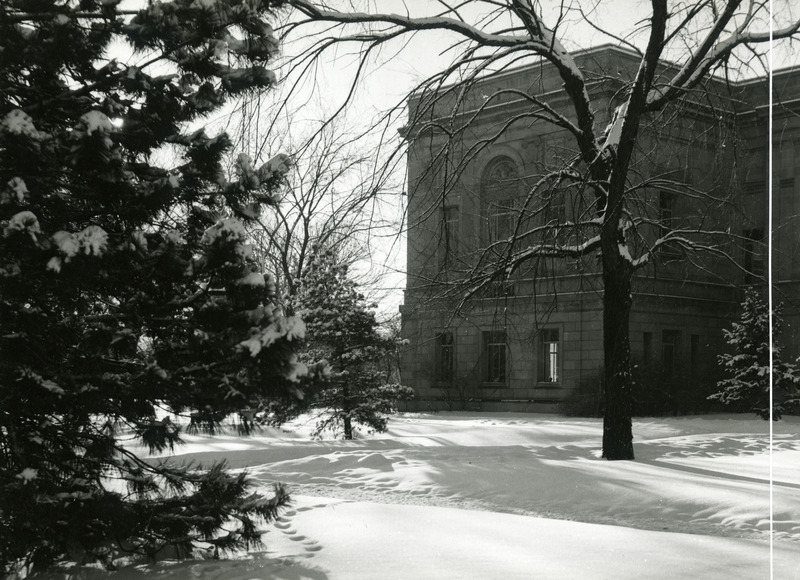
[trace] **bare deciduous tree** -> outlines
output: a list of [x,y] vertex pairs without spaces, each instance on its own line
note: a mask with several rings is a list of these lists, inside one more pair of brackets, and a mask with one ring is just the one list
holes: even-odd
[[[727,203],[710,191],[693,189],[667,173],[641,172],[635,165],[659,145],[647,125],[663,124],[668,115],[680,115],[681,102],[706,100],[709,85],[722,82],[731,68],[756,66],[772,40],[798,38],[800,19],[789,2],[781,3],[771,16],[767,2],[747,0],[650,1],[648,16],[633,29],[616,35],[593,21],[602,8],[597,2],[552,2],[553,6],[531,0],[406,3],[395,13],[382,13],[374,7],[382,3],[365,3],[360,11],[316,0],[290,0],[298,15],[281,31],[288,37],[314,30],[313,45],[294,64],[294,72],[304,72],[329,49],[354,46],[361,51],[361,66],[380,48],[399,39],[423,40],[426,34],[452,38],[452,63],[417,85],[409,110],[408,139],[432,139],[430,173],[445,177],[438,190],[444,196],[478,154],[523,122],[545,124],[560,130],[568,144],[558,166],[552,166],[526,187],[524,205],[506,209],[516,217],[512,234],[482,245],[457,277],[444,286],[458,292],[462,302],[521,268],[546,258],[596,258],[599,262],[603,292],[605,399],[603,456],[608,459],[632,459],[632,385],[629,327],[633,275],[665,252],[695,260],[699,252],[722,255],[725,251],[712,236],[727,233],[705,218]],[[578,39],[563,38],[569,23],[577,18],[594,27],[608,39],[638,55],[638,65],[629,77],[614,70],[599,76],[577,60]],[[656,183],[676,189],[676,193],[705,200],[704,209],[685,227],[663,227],[639,192]],[[556,71],[562,90],[543,93],[534,65],[529,90],[479,84],[490,74],[506,71],[517,65],[539,63]],[[512,99],[526,103],[524,109],[494,123],[494,129],[477,137],[469,134],[481,115]],[[578,211],[570,215],[547,211],[567,197]],[[600,81],[607,81],[615,94],[595,90]],[[719,99],[708,99],[708,106],[713,112]],[[475,86],[490,87],[478,96]]]
[[[392,160],[383,154],[375,139],[348,128],[347,119],[342,116],[320,121],[307,118],[308,114],[302,107],[291,111],[288,106],[292,99],[279,92],[277,96],[269,94],[252,94],[242,99],[228,122],[234,126],[233,137],[241,149],[258,159],[277,151],[288,151],[290,167],[276,212],[259,217],[258,225],[250,231],[258,257],[275,277],[280,293],[295,296],[298,282],[306,272],[312,247],[327,248],[360,273],[359,284],[378,293],[387,269],[367,263],[376,245],[383,246],[383,252],[391,252],[382,241],[400,228],[397,208],[399,188]],[[280,116],[264,116],[264,111],[271,111],[266,102],[285,108]],[[306,106],[313,111],[325,107]]]

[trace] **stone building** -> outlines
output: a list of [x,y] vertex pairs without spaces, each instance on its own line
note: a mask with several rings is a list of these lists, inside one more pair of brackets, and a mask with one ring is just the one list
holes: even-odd
[[[567,110],[567,97],[552,66],[540,63],[485,77],[467,91],[414,96],[409,104],[413,115],[426,97],[438,99],[430,118],[460,119],[457,128],[408,128],[408,281],[402,313],[403,336],[411,342],[403,357],[403,381],[418,393],[411,408],[552,411],[597,404],[603,362],[602,291],[596,255],[579,259],[543,258],[529,261],[486,283],[468,300],[461,299],[476,288],[460,283],[465,279],[479,280],[489,262],[503,260],[510,243],[521,249],[546,237],[581,236],[570,225],[591,219],[591,202],[580,188],[541,187],[545,176],[575,156],[567,132],[527,115],[532,107],[525,94],[545,95],[553,106]],[[769,171],[768,146],[768,79],[729,82],[721,78],[657,116],[643,129],[632,177],[631,209],[638,216],[636,236],[642,247],[654,247],[665,232],[701,230],[715,233],[701,239],[707,251],[691,253],[679,244],[662,244],[636,276],[630,326],[632,355],[638,380],[637,412],[692,412],[706,409],[718,375],[716,356],[725,347],[722,331],[735,319],[744,285],[762,284],[767,267],[766,243]],[[800,75],[787,70],[773,74],[773,262],[776,296],[784,302],[787,352],[800,355],[800,239],[796,222],[800,199]],[[576,55],[580,67],[592,72],[590,87],[600,128],[611,120],[622,81],[635,75],[639,56],[618,47],[604,46]]]

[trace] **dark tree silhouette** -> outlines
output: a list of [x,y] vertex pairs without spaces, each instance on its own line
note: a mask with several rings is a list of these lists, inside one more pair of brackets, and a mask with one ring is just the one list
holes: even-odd
[[[53,565],[99,561],[111,566],[122,554],[189,556],[197,540],[222,550],[260,542],[259,522],[272,520],[289,499],[280,485],[270,497],[256,493],[246,474],[230,474],[220,464],[207,469],[142,459],[131,445],[137,443],[157,452],[181,442],[175,414],[192,414],[196,425],[213,431],[224,417],[257,395],[288,396],[309,368],[295,360],[295,343],[303,337],[302,322],[278,315],[272,281],[259,272],[243,227],[274,201],[273,193],[288,168],[281,156],[256,169],[245,155],[238,158],[238,177],[226,181],[220,162],[231,144],[226,134],[207,135],[198,125],[234,94],[271,87],[276,77],[264,65],[278,48],[269,21],[281,2],[253,0],[151,2],[140,11],[122,11],[116,1],[62,1],[16,0],[0,4],[0,359],[0,574],[27,573]],[[129,64],[110,58],[112,44],[135,52]],[[156,163],[169,148],[174,167]]]

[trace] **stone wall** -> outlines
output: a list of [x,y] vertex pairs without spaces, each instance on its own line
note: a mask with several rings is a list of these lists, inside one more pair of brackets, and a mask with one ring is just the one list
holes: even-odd
[[[402,356],[402,380],[418,392],[412,409],[558,410],[562,402],[577,394],[597,390],[603,359],[601,286],[595,260],[530,263],[461,303],[464,290],[451,284],[487,257],[478,250],[486,246],[491,210],[497,200],[488,199],[480,178],[495,159],[508,159],[516,169],[525,190],[549,166],[570,155],[568,135],[542,123],[519,124],[485,147],[476,148],[497,126],[530,105],[510,98],[490,104],[456,143],[446,142],[442,132],[410,133],[408,227],[408,284],[402,309],[403,335],[411,343]],[[716,357],[725,347],[722,332],[736,317],[744,282],[754,283],[742,273],[744,237],[760,227],[766,231],[766,185],[765,80],[743,83],[738,96],[750,105],[716,110],[705,102],[693,101],[659,117],[644,132],[637,168],[644,176],[662,173],[705,193],[705,207],[682,201],[675,208],[682,227],[697,223],[726,234],[717,237],[716,250],[691,259],[656,260],[638,274],[630,325],[632,354],[640,384],[636,399],[642,410],[656,412],[700,411],[718,376]],[[776,115],[782,125],[774,137],[774,265],[786,321],[785,342],[789,356],[800,356],[800,238],[797,225],[800,194],[800,117],[797,113],[800,75],[779,76],[784,100],[795,104]],[[546,65],[509,72],[485,81],[487,92],[500,87],[549,93],[560,90],[560,79]],[[505,380],[500,384],[486,382],[487,346],[484,332],[504,331],[507,343]],[[608,47],[579,57],[603,70],[635,70],[636,56]],[[437,380],[437,335],[446,329],[453,333],[454,377],[444,382]],[[542,381],[542,329],[558,334],[558,381]],[[616,87],[611,81],[591,86],[598,99],[598,125],[602,127]],[[658,190],[642,191],[642,201],[655,224],[658,217]],[[718,96],[709,97],[716,107],[732,101],[721,83]],[[577,200],[565,202],[565,216],[586,211]],[[656,226],[639,232],[648,244],[660,234]],[[465,100],[465,109],[481,105],[474,96]],[[423,109],[424,99],[410,103],[412,112]],[[444,251],[444,241],[458,245],[454,252]],[[756,243],[755,249],[764,260],[765,247]],[[719,198],[718,208],[708,204]]]

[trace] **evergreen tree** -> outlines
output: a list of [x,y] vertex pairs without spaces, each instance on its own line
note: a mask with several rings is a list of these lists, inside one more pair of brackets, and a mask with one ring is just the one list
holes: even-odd
[[[728,377],[718,382],[719,392],[708,398],[718,400],[740,412],[754,412],[765,420],[770,418],[769,394],[770,390],[770,331],[769,306],[754,289],[747,289],[743,303],[740,321],[732,324],[731,329],[723,332],[733,351],[719,356],[719,361]],[[773,418],[778,421],[783,413],[797,406],[800,401],[798,386],[800,375],[796,364],[783,362],[781,358],[781,350],[775,337],[779,335],[782,322],[778,308],[773,313],[772,384],[773,392]]]
[[297,293],[289,299],[288,307],[296,312],[306,323],[309,337],[301,357],[309,364],[324,362],[328,364],[326,380],[316,382],[309,396],[302,404],[277,411],[279,422],[309,409],[321,412],[314,433],[317,437],[325,430],[343,433],[344,439],[353,439],[355,425],[360,424],[375,432],[384,432],[387,426],[387,415],[396,412],[397,401],[414,395],[412,390],[395,382],[396,374],[387,369],[386,361],[390,360],[396,348],[396,338],[381,335],[374,311],[348,274],[348,267],[340,262],[333,250],[315,248],[310,263],[298,285]]
[[[229,96],[274,84],[274,74],[263,66],[277,48],[268,20],[281,2],[269,0],[180,0],[150,3],[138,13],[118,10],[119,0],[10,0],[0,3],[0,576],[74,562],[101,561],[110,567],[120,554],[189,554],[199,539],[223,550],[260,541],[259,522],[272,519],[289,498],[279,485],[269,497],[254,493],[249,479],[217,465],[207,470],[142,460],[125,444],[134,434],[152,450],[166,450],[180,441],[180,429],[167,413],[192,412],[196,424],[209,429],[256,396],[288,396],[309,368],[297,361],[293,348],[305,331],[301,321],[281,316],[274,306],[274,285],[260,273],[250,254],[243,225],[271,203],[289,160],[279,155],[256,170],[247,156],[239,156],[237,179],[227,181],[220,162],[230,145],[225,134],[210,136],[196,127],[203,117],[219,110]],[[108,56],[126,43],[137,53],[139,65],[126,65]],[[166,148],[173,152],[174,169],[157,164]]]

